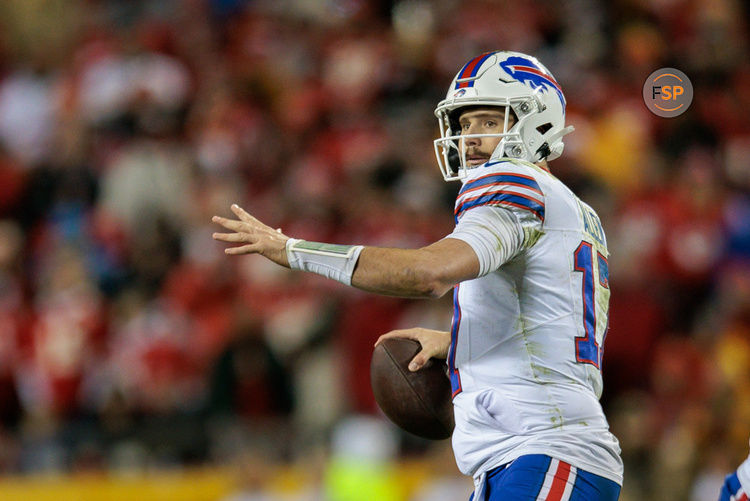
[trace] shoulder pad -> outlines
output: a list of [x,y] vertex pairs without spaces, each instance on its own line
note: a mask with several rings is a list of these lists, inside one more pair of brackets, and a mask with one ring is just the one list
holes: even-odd
[[484,205],[497,206],[503,206],[517,212],[524,219],[530,215],[540,222],[544,221],[545,206],[544,202],[545,198],[543,191],[535,177],[537,167],[526,162],[505,159],[497,162],[489,162],[475,169],[472,176],[468,178],[460,190],[457,198],[454,213],[457,221],[465,211]]

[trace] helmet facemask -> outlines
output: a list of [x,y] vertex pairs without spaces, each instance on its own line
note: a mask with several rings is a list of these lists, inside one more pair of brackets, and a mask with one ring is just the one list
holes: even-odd
[[[449,106],[438,107],[436,111],[440,130],[440,138],[433,141],[439,167],[446,181],[463,180],[468,174],[468,170],[475,167],[467,164],[466,157],[466,141],[473,138],[499,137],[500,141],[491,155],[489,161],[494,161],[502,158],[523,159],[528,157],[526,147],[519,131],[524,127],[524,121],[528,120],[536,109],[536,103],[531,104],[529,99],[512,99],[503,104],[497,102],[487,103],[468,103],[453,107]],[[495,107],[504,109],[503,133],[477,134],[462,134],[458,119],[461,113],[476,107]],[[511,116],[514,120],[511,126]]]

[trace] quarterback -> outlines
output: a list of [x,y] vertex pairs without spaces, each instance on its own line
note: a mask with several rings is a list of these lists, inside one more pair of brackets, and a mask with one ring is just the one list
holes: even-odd
[[382,337],[408,337],[419,341],[423,350],[411,361],[410,370],[419,370],[430,357],[445,358],[452,388],[456,427],[451,440],[459,469],[474,479],[474,500],[616,500],[619,496],[623,470],[618,441],[611,433],[599,402],[602,390],[601,360],[608,323],[609,284],[607,243],[598,215],[550,172],[547,164],[563,152],[563,137],[573,129],[565,125],[565,96],[551,73],[536,58],[516,52],[498,51],[482,54],[468,61],[455,76],[443,101],[435,109],[441,136],[435,140],[435,154],[444,179],[463,183],[454,207],[455,230],[440,241],[419,249],[399,249],[309,242],[289,237],[265,225],[234,204],[231,208],[237,219],[214,217],[214,221],[232,232],[214,234],[215,239],[239,245],[224,250],[231,255],[257,253],[281,265],[319,274],[374,293],[415,297],[439,297],[453,289],[453,321],[449,332],[417,328],[391,332]]

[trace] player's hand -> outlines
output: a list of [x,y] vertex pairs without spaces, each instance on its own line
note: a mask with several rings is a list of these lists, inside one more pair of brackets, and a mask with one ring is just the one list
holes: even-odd
[[230,208],[239,220],[229,219],[218,216],[213,216],[212,221],[219,224],[225,228],[232,231],[232,233],[216,233],[212,235],[215,240],[232,243],[245,244],[226,248],[225,253],[230,255],[259,254],[282,266],[289,267],[286,251],[286,241],[290,238],[281,233],[280,229],[276,230],[264,224],[234,203]]
[[384,340],[390,338],[402,338],[411,339],[419,342],[422,348],[412,360],[409,365],[409,370],[413,372],[422,368],[430,358],[436,358],[443,359],[447,358],[451,340],[450,332],[421,328],[410,328],[412,329],[395,330],[382,335],[376,340],[375,347]]

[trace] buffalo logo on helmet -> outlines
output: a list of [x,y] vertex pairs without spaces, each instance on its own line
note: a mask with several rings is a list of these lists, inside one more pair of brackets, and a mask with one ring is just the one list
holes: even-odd
[[544,91],[552,89],[557,93],[563,107],[565,108],[566,102],[560,86],[550,74],[545,71],[529,59],[517,56],[512,56],[499,63],[503,70],[510,75],[516,80],[526,84],[535,89],[540,88]]

